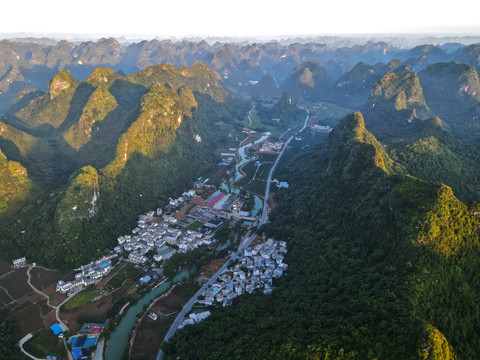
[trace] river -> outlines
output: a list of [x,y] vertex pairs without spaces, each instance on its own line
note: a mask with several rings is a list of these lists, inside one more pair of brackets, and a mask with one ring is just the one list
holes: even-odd
[[[251,160],[247,158],[247,156],[245,152],[246,148],[250,147],[255,144],[262,142],[268,138],[270,134],[262,135],[262,136],[254,142],[249,142],[249,143],[239,148],[238,152],[242,160],[235,166],[235,172],[234,181],[239,180],[242,176],[240,169],[242,166]],[[258,214],[261,209],[263,205],[263,201],[257,196],[254,196],[255,204],[254,202],[254,207],[251,212],[251,216],[254,217]],[[223,182],[220,187],[222,189],[228,192],[229,190],[226,182]],[[230,189],[230,193],[234,193],[238,194],[240,191],[239,189],[232,187]]]
[[[119,324],[111,334],[110,339],[105,358],[107,360],[118,360],[122,358],[128,341],[128,336],[132,331],[132,327],[135,323],[136,316],[142,311],[145,304],[149,304],[153,299],[166,291],[169,287],[171,283],[170,282],[166,282],[145,295],[135,304],[128,309],[126,314],[121,320]],[[183,271],[175,277],[173,282],[179,281],[188,275],[188,271]]]
[[[128,341],[128,336],[132,331],[132,327],[135,322],[136,316],[143,310],[143,306],[151,302],[156,297],[163,293],[169,287],[170,283],[166,282],[154,290],[144,296],[134,305],[129,308],[126,314],[122,319],[119,324],[111,334],[108,348],[106,354],[106,360],[116,360],[121,359]],[[237,150],[242,160],[235,166],[236,174],[235,172],[234,182],[243,176],[238,169],[242,166],[249,161],[245,152],[246,148],[263,141],[267,139],[270,135],[262,135],[260,138],[252,143],[250,142]],[[259,197],[255,196],[255,203],[254,208],[252,211],[252,216],[256,216],[262,208],[263,204],[262,200]],[[174,278],[174,282],[179,281],[188,274],[185,270]],[[221,185],[221,189],[229,191],[225,182]],[[239,189],[231,187],[231,193],[239,193]]]
[[[251,236],[242,243],[240,245],[237,252],[233,252],[231,257],[227,261],[202,287],[189,301],[178,315],[165,337],[163,342],[167,342],[175,333],[184,317],[191,309],[197,301],[199,296],[203,295],[207,287],[210,286],[229,265],[230,261],[235,260],[252,241],[258,235],[255,231]],[[278,156],[269,173],[264,200],[264,207],[260,221],[260,227],[267,221],[268,215],[267,201],[270,194],[270,186],[272,177],[278,163],[294,136],[303,131],[307,126],[310,113],[306,108],[299,107],[307,112],[307,115],[303,127],[288,139]],[[156,360],[163,360],[163,351],[159,349]],[[244,155],[244,148],[242,152]],[[259,139],[258,141],[264,141]]]

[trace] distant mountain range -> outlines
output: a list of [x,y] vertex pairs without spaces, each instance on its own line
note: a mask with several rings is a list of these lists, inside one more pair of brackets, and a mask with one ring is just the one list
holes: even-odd
[[[285,42],[226,42],[188,41],[154,40],[131,43],[121,43],[113,38],[75,43],[63,40],[57,42],[37,40],[4,40],[0,42],[0,111],[5,111],[21,89],[34,88],[46,91],[45,83],[56,73],[61,70],[67,70],[77,79],[84,80],[96,66],[108,66],[114,70],[128,74],[156,64],[167,63],[175,66],[192,65],[198,62],[204,62],[220,74],[226,87],[239,88],[239,83],[246,84],[250,81],[259,81],[263,75],[268,74],[274,78],[277,84],[281,83],[295,67],[310,61],[318,61],[326,67],[331,83],[360,62],[364,62],[371,65],[387,64],[394,59],[398,59],[416,71],[436,62],[457,61],[479,68],[480,45],[463,45],[459,43],[446,43],[442,45],[420,45],[413,48],[401,47],[394,42],[378,41],[365,41],[353,38],[325,38],[314,39],[295,39]],[[426,42],[436,38],[425,38]]]

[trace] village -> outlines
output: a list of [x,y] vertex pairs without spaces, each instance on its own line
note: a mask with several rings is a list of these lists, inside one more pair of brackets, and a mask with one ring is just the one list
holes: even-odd
[[[232,300],[246,292],[250,294],[259,289],[263,289],[263,293],[270,294],[273,289],[273,279],[286,275],[287,264],[283,262],[285,254],[287,253],[287,244],[283,241],[276,241],[271,238],[261,243],[245,248],[239,256],[218,278],[212,285],[208,286],[202,296],[198,299],[197,303],[208,307],[213,305],[224,306],[232,305]],[[185,318],[179,328],[197,323],[202,321],[210,315],[210,310],[202,312],[192,312]]]
[[[59,280],[56,285],[56,291],[72,298],[85,289],[99,285],[106,276],[122,262],[134,264],[141,275],[137,279],[137,287],[146,285],[148,289],[154,289],[166,281],[163,271],[163,262],[178,252],[183,253],[193,250],[201,246],[205,246],[212,250],[219,242],[214,235],[216,230],[220,228],[225,222],[233,222],[232,211],[237,216],[245,200],[240,196],[233,194],[226,194],[207,184],[208,180],[199,178],[195,183],[193,189],[183,193],[181,197],[171,200],[165,207],[139,215],[136,225],[130,234],[119,236],[117,240],[118,245],[112,250],[93,261],[76,269],[74,279],[68,281],[64,280]],[[99,336],[105,325],[95,324],[95,333],[84,334],[86,326],[92,325],[87,322],[77,333],[68,339],[75,360],[89,353],[87,347],[96,345]],[[51,329],[55,336],[63,337],[64,328],[55,323]],[[15,260],[15,266],[22,266],[25,262],[24,258]],[[155,321],[157,316],[150,313],[149,318]],[[91,300],[98,301],[102,295]],[[202,194],[206,199],[198,195],[197,192]],[[151,281],[157,277],[161,280]],[[251,214],[244,211],[245,216]]]
[[[205,244],[210,249],[219,243],[212,234],[226,222],[230,214],[212,207],[221,200],[224,206],[230,196],[218,191],[214,192],[209,198],[202,202],[206,206],[195,206],[195,210],[182,217],[180,222],[176,216],[176,210],[186,205],[188,201],[197,197],[194,189],[181,195],[180,199],[172,199],[165,209],[165,213],[160,207],[155,211],[150,211],[139,216],[136,227],[132,230],[132,233],[118,237],[118,245],[113,250],[88,264],[76,269],[75,279],[68,281],[59,280],[55,290],[65,294],[71,294],[87,286],[96,284],[113,269],[112,260],[127,255],[123,260],[142,265],[150,264],[150,270],[161,274],[161,268],[160,263],[170,258],[177,252],[185,252],[193,250]],[[233,208],[243,201],[237,196],[225,206]],[[147,274],[143,279],[142,283],[147,283],[153,277]]]
[[[102,303],[110,296],[117,298],[117,293],[122,295],[122,290],[148,292],[155,289],[167,280],[163,272],[163,263],[177,253],[186,253],[203,246],[213,252],[224,250],[228,260],[242,234],[237,234],[226,242],[216,235],[218,230],[225,224],[230,227],[237,223],[243,225],[242,233],[258,224],[259,207],[251,211],[252,195],[247,192],[231,191],[229,186],[214,186],[215,182],[207,178],[200,177],[192,184],[192,188],[176,198],[171,198],[164,207],[139,215],[135,225],[130,233],[118,237],[116,246],[111,250],[106,250],[95,260],[76,269],[74,275],[67,280],[63,278],[56,283],[55,291],[74,301],[79,293],[86,288],[86,293],[92,293],[91,303]],[[202,321],[210,315],[206,307],[225,306],[230,305],[235,298],[243,294],[261,290],[267,294],[272,292],[274,279],[284,275],[288,265],[283,262],[286,251],[286,243],[259,237],[255,242],[235,255],[228,267],[197,299],[196,310],[190,313],[183,321],[182,326]],[[85,340],[89,345],[95,345],[106,323],[84,323],[81,329],[75,331],[68,341],[75,359],[87,354]],[[270,142],[264,138],[249,145],[259,153],[276,154],[283,148],[284,142]],[[227,165],[232,162],[233,149],[229,148],[232,152],[221,153],[222,161],[219,165]],[[126,282],[119,282],[125,269],[133,269],[137,272]],[[95,324],[95,333],[83,334],[84,326]],[[149,311],[146,317],[155,323],[159,315]],[[61,337],[65,329],[61,328],[51,329],[55,336]],[[25,262],[24,258],[16,260],[15,265],[22,266]],[[199,283],[206,282],[205,275],[199,274]],[[105,290],[105,283],[110,284],[109,290]],[[124,311],[128,303],[120,310]],[[86,300],[91,295],[85,295]]]
[[254,290],[264,288],[263,292],[267,294],[272,292],[272,279],[281,277],[289,265],[282,262],[287,251],[286,243],[268,239],[263,243],[257,244],[252,247],[245,248],[243,252],[231,266],[219,277],[217,281],[208,288],[204,294],[204,300],[198,301],[208,306],[215,304],[220,304],[224,306],[230,305],[232,300],[236,297],[246,292],[251,294]]

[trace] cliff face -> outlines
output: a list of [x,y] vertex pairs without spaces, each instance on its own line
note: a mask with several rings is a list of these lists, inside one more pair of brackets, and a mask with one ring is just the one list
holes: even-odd
[[56,223],[62,233],[69,229],[69,225],[75,220],[81,220],[93,217],[98,211],[98,205],[100,194],[99,176],[96,170],[90,166],[86,166],[75,172],[71,177],[67,188],[60,201],[57,206],[56,213]]

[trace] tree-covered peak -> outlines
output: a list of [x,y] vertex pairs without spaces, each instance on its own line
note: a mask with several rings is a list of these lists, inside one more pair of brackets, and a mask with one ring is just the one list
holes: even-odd
[[27,170],[18,162],[8,160],[0,149],[0,214],[6,211],[13,204],[23,201],[27,196],[31,187],[31,182],[28,177]]
[[47,84],[50,92],[50,98],[53,99],[63,91],[70,88],[74,88],[77,86],[77,82],[71,74],[67,70],[62,70],[55,75]]
[[117,106],[116,98],[103,86],[99,84],[91,94],[83,107],[80,117],[63,135],[64,138],[68,144],[77,150],[90,141],[92,137],[92,132],[94,124],[98,122],[103,121],[110,111],[114,110]]
[[154,84],[141,99],[138,108],[138,116],[125,133],[120,137],[116,151],[116,157],[105,169],[105,174],[109,177],[115,177],[125,165],[133,153],[137,153],[152,158],[167,150],[174,144],[176,137],[176,131],[183,121],[185,116],[192,116],[191,108],[198,106],[193,93],[187,86],[183,86],[176,90],[160,84]]
[[173,89],[177,89],[184,85],[188,86],[193,92],[204,93],[211,96],[216,102],[223,102],[228,98],[228,94],[223,88],[218,74],[204,63],[199,63],[192,66],[182,66],[177,68],[169,64],[163,64],[150,66],[137,73],[127,75],[124,79],[142,85],[148,88],[155,84],[163,84]]
[[455,197],[451,188],[446,185],[442,184],[438,186],[436,200],[434,206],[421,220],[417,226],[419,230],[418,236],[415,240],[419,245],[426,246],[434,252],[447,257],[460,254],[462,250],[471,249],[474,245],[478,250],[479,240],[479,235],[478,231],[480,224],[478,217],[471,216],[466,205],[460,201]]
[[419,108],[426,108],[426,103],[423,95],[423,91],[418,77],[415,72],[408,72],[400,74],[396,74],[390,70],[384,75],[380,81],[374,84],[371,93],[370,103],[386,101],[393,101],[396,110]]
[[364,142],[366,134],[366,130],[365,123],[363,116],[361,112],[355,112],[343,118],[339,123],[335,129],[333,133],[332,137],[340,137],[344,141],[350,141],[352,140],[360,142]]
[[69,180],[69,184],[75,186],[80,186],[89,188],[94,189],[98,189],[98,173],[96,169],[89,165],[88,165],[81,168],[76,171],[71,175]]
[[111,84],[114,80],[122,78],[122,76],[115,72],[111,69],[108,67],[95,67],[95,68],[91,73],[85,81],[93,85],[97,86],[100,84]]
[[362,176],[368,174],[371,170],[380,169],[383,173],[388,173],[392,172],[393,166],[393,162],[385,151],[383,146],[375,137],[371,132],[367,130],[363,116],[360,112],[355,112],[343,118],[332,132],[327,140],[326,144],[328,151],[332,153],[333,162],[339,165],[343,166],[343,173],[349,177]]

